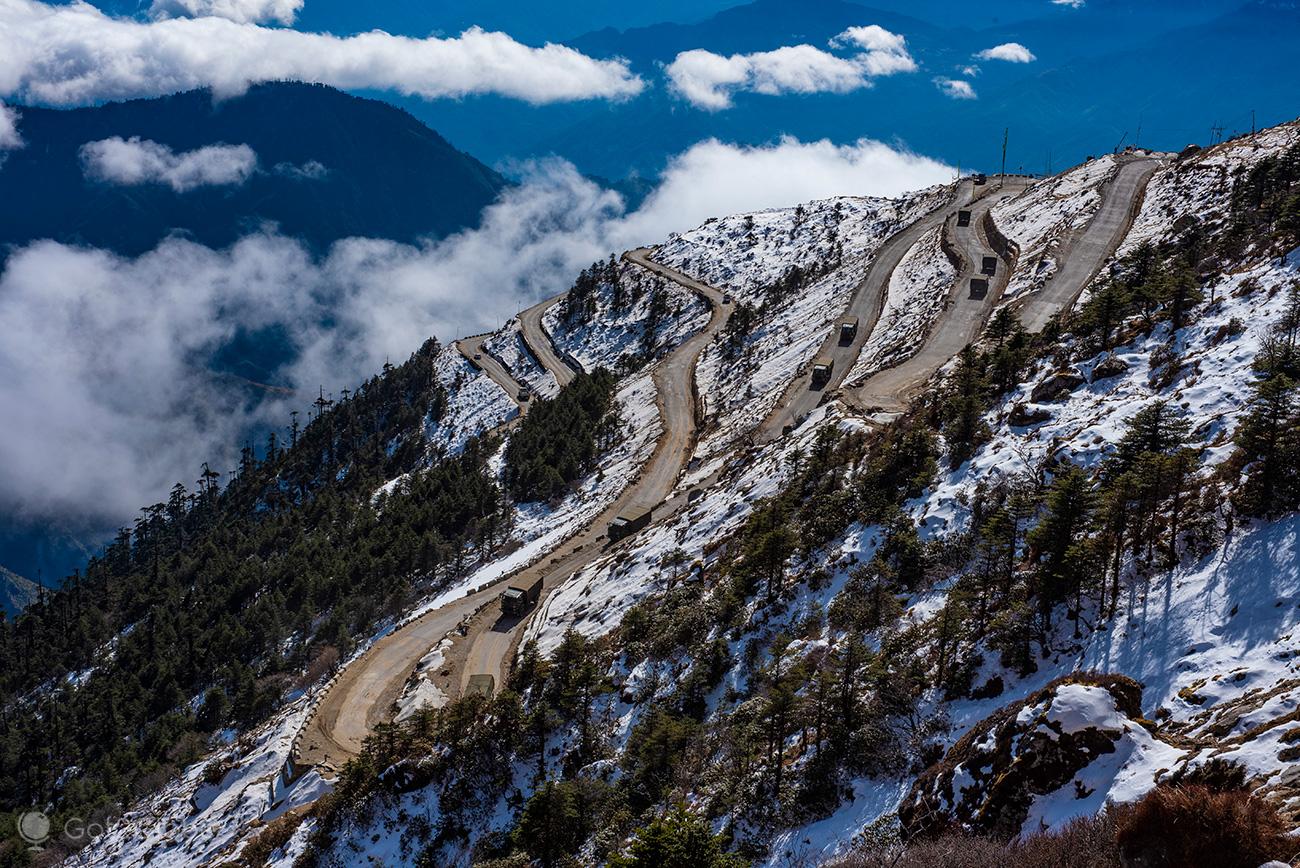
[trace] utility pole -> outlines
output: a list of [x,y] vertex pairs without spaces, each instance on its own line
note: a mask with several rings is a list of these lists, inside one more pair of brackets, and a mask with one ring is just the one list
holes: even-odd
[[1009,127],[1004,129],[1004,139],[1002,145],[1001,176],[1000,186],[1005,186],[1005,178],[1006,156],[1009,134]]
[[1053,153],[1051,148],[1049,148],[1047,158],[1047,169],[1046,174],[1049,178],[1053,173]]
[[1252,124],[1251,122],[1251,134],[1253,138],[1256,134],[1256,114],[1254,108],[1251,111]]

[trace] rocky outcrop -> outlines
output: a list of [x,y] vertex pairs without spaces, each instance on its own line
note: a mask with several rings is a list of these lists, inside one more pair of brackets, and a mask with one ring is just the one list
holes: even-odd
[[1057,680],[1021,701],[1003,707],[970,730],[943,758],[916,781],[898,811],[905,836],[912,837],[959,826],[970,833],[1008,838],[1019,835],[1036,797],[1052,794],[1076,781],[1079,773],[1103,755],[1112,754],[1125,734],[1142,727],[1140,704],[1142,686],[1126,676],[1077,673]]
[[1054,372],[1036,386],[1031,393],[1031,401],[1035,403],[1042,403],[1054,400],[1067,394],[1087,381],[1077,370],[1067,369]]

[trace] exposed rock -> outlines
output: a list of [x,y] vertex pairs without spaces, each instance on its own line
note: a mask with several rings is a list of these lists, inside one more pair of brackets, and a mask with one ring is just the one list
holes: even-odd
[[1118,376],[1128,371],[1129,367],[1125,362],[1114,356],[1108,356],[1107,358],[1095,366],[1092,372],[1092,382],[1096,382],[1103,379]]
[[1042,403],[1054,400],[1064,393],[1068,393],[1087,381],[1077,370],[1067,369],[1054,372],[1035,387],[1031,394],[1031,400],[1035,403]]
[[1031,407],[1022,403],[1017,403],[1012,408],[1008,416],[1008,424],[1013,427],[1025,427],[1045,422],[1051,419],[1052,413],[1045,408]]
[[1126,676],[1077,673],[1055,681],[1023,700],[1003,707],[973,728],[949,750],[945,758],[920,776],[898,810],[904,834],[909,837],[959,826],[972,833],[1009,838],[1019,834],[1036,796],[1052,794],[1071,783],[1079,772],[1103,755],[1114,753],[1118,742],[1127,733],[1140,728],[1141,685]]

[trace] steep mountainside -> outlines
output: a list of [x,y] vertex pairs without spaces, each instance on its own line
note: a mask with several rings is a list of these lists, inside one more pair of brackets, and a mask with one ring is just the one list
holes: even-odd
[[[20,244],[44,238],[103,247],[133,256],[151,248],[169,232],[180,231],[209,246],[222,247],[269,221],[320,250],[347,236],[379,237],[411,242],[425,236],[443,236],[477,223],[480,212],[507,183],[501,176],[453,146],[410,115],[383,102],[355,97],[327,87],[294,83],[256,85],[241,97],[217,101],[206,90],[71,110],[23,108],[18,129],[27,146],[9,153],[0,172],[0,198],[7,204],[0,216],[0,244]],[[156,142],[179,154],[220,143],[250,147],[257,167],[241,182],[177,190],[164,183],[125,185],[87,176],[81,155],[83,145],[115,137]]]
[[[592,265],[560,300],[531,309],[469,350],[430,345],[312,423],[296,446],[249,462],[237,481],[149,516],[84,577],[0,635],[10,727],[0,791],[68,813],[132,804],[124,818],[73,858],[77,865],[662,865],[686,847],[702,866],[1065,865],[1117,867],[1229,829],[1222,821],[1163,838],[1175,815],[1255,817],[1251,832],[1213,864],[1249,867],[1287,856],[1300,805],[1295,638],[1300,614],[1300,125],[1290,124],[1185,155],[1126,153],[1084,163],[1048,180],[951,184],[892,201],[846,197],[711,221],[658,247]],[[863,290],[880,294],[856,336],[840,327]],[[860,397],[896,381],[889,408]],[[818,374],[829,346],[853,362]],[[791,403],[809,408],[767,433]],[[521,588],[501,603],[500,580]],[[65,727],[43,727],[53,707]]]
[[38,595],[38,589],[35,583],[7,569],[0,567],[0,609],[7,617],[12,618],[36,600]]

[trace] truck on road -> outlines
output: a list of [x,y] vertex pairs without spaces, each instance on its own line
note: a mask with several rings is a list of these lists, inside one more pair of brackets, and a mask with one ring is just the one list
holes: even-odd
[[621,513],[609,524],[608,538],[611,543],[616,542],[648,526],[652,516],[652,508],[632,508]]
[[839,321],[839,345],[847,345],[851,344],[857,334],[859,322],[858,317],[850,315],[843,318]]
[[543,580],[539,578],[529,587],[509,586],[501,595],[501,606],[504,614],[516,616],[520,616],[527,612],[539,600],[543,585]]
[[968,227],[971,223],[971,210],[959,210],[957,216],[957,227]]
[[824,385],[829,381],[833,371],[834,363],[834,359],[829,356],[822,356],[815,359],[812,369],[811,384],[813,388],[818,388]]
[[495,679],[493,675],[489,674],[477,674],[470,677],[466,686],[466,695],[473,695],[477,694],[489,699],[493,696],[495,688]]
[[983,274],[992,276],[996,274],[998,260],[996,256],[989,256],[987,255],[982,257],[982,266],[981,271]]
[[969,298],[976,300],[982,300],[988,295],[989,284],[988,280],[984,278],[971,278],[970,283],[970,291]]

